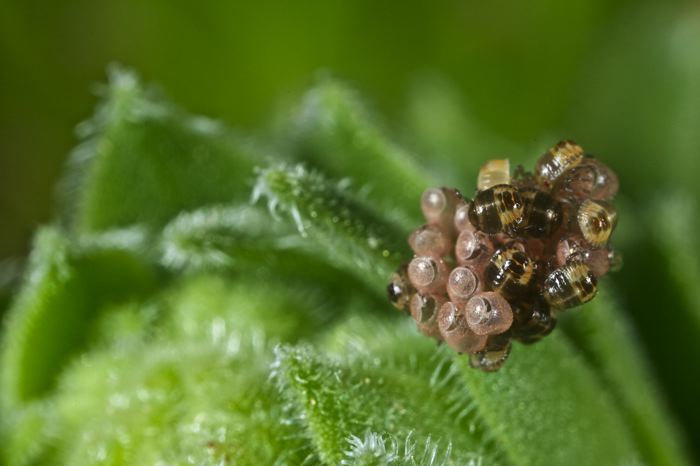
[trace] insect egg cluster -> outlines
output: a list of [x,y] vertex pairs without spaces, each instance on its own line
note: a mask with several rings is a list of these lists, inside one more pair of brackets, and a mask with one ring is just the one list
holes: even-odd
[[554,329],[559,312],[589,302],[596,294],[598,280],[609,271],[620,266],[620,257],[607,245],[617,222],[617,212],[610,202],[618,190],[618,178],[612,170],[571,141],[561,141],[540,157],[533,172],[527,172],[520,166],[511,177],[508,160],[491,160],[481,167],[477,180],[477,191],[471,200],[464,198],[457,189],[431,188],[425,191],[421,199],[421,208],[426,223],[411,233],[408,242],[415,255],[409,262],[398,268],[388,287],[388,295],[395,307],[410,314],[422,333],[445,343],[459,353],[469,353],[471,366],[487,371],[499,370],[510,353],[512,339],[527,344],[535,343]]

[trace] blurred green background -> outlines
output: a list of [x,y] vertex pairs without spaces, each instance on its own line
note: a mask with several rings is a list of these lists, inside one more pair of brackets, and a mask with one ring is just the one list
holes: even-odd
[[[89,90],[103,79],[106,65],[114,61],[136,68],[146,80],[158,82],[174,100],[191,111],[217,117],[239,128],[257,127],[314,81],[317,70],[328,70],[364,92],[388,122],[398,128],[410,102],[410,96],[426,74],[448,83],[458,104],[487,134],[496,134],[522,148],[564,136],[573,138],[620,170],[625,192],[633,197],[660,186],[681,183],[694,188],[700,135],[700,9],[698,2],[574,1],[489,2],[461,1],[384,3],[372,1],[336,2],[283,2],[85,1],[2,1],[0,15],[0,204],[3,225],[0,229],[0,257],[24,254],[34,227],[50,219],[55,183],[67,153],[76,141],[73,131],[76,123],[90,115],[96,97]],[[430,115],[438,128],[440,115]],[[480,158],[495,154],[468,154]]]
[[[36,226],[50,221],[55,210],[55,186],[68,153],[76,143],[75,124],[90,116],[95,103],[94,85],[105,80],[105,68],[115,61],[137,70],[146,82],[157,82],[174,101],[190,111],[221,119],[246,134],[274,133],[277,120],[322,73],[330,73],[362,91],[395,138],[419,157],[430,155],[431,163],[467,157],[480,161],[496,155],[531,162],[543,148],[562,138],[573,138],[620,173],[623,219],[618,236],[625,245],[626,269],[616,277],[621,299],[634,320],[662,381],[679,398],[669,400],[689,432],[700,433],[700,407],[693,328],[680,320],[659,322],[659,310],[700,316],[698,297],[680,294],[674,284],[657,280],[653,271],[665,265],[684,275],[684,257],[667,259],[657,250],[649,250],[643,238],[659,232],[638,230],[635,220],[649,204],[670,196],[688,201],[687,224],[697,226],[697,203],[700,187],[700,2],[684,1],[534,0],[527,2],[442,1],[436,2],[276,2],[94,1],[0,0],[0,289],[8,278],[9,258],[23,257]],[[449,182],[471,187],[475,173],[457,173]],[[447,111],[450,121],[464,121],[464,133],[440,124]],[[686,253],[697,259],[697,249]]]

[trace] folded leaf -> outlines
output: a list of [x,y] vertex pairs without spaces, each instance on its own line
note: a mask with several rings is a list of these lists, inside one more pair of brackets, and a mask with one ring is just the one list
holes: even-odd
[[[409,219],[414,222],[420,220],[420,210],[417,201],[426,188],[438,184],[438,180],[430,176],[428,171],[419,165],[413,156],[385,136],[355,93],[337,81],[326,79],[306,94],[296,122],[294,138],[298,157],[311,163],[337,179],[349,177],[368,190],[371,199],[377,202],[388,218],[396,218],[407,226]],[[397,208],[404,209],[396,213]]]
[[110,302],[144,294],[156,284],[154,270],[140,258],[120,248],[107,248],[94,251],[82,251],[72,248],[64,236],[55,229],[43,229],[37,236],[26,279],[21,293],[9,312],[2,349],[2,405],[6,409],[42,396],[53,386],[60,371],[70,358],[81,350],[86,342],[89,327],[96,317],[100,308]]
[[304,243],[289,222],[272,221],[268,213],[261,209],[247,205],[235,206],[222,206],[207,207],[189,212],[183,212],[165,226],[160,242],[161,256],[160,260],[165,266],[174,270],[226,269],[238,266],[240,268],[254,266],[266,250],[299,249],[304,248]]
[[260,171],[254,193],[254,199],[264,197],[272,214],[279,211],[290,217],[295,223],[299,233],[311,242],[309,247],[316,249],[318,254],[347,272],[352,274],[375,290],[384,289],[388,278],[401,260],[407,256],[407,247],[397,228],[383,219],[353,196],[344,183],[333,183],[318,172],[301,166],[277,165]]
[[93,231],[139,223],[158,227],[182,210],[192,209],[205,204],[238,200],[247,197],[256,158],[241,140],[217,122],[206,118],[188,115],[170,104],[152,89],[143,87],[133,73],[114,68],[110,74],[110,82],[102,92],[102,100],[93,118],[80,126],[80,135],[85,139],[71,157],[71,166],[63,187],[66,198],[64,209],[77,231]]
[[571,338],[578,352],[595,371],[601,382],[605,386],[624,416],[636,440],[636,445],[650,464],[680,465],[690,463],[682,442],[683,437],[675,421],[671,416],[658,383],[653,375],[650,362],[633,330],[627,315],[607,287],[603,287],[595,299],[576,312],[563,318],[559,327]]
[[16,466],[43,464],[51,464],[47,454],[50,448],[51,438],[56,434],[53,404],[43,401],[35,401],[24,406],[22,410],[11,412],[3,411],[3,417],[0,421],[0,432],[4,441],[0,445],[0,464]]
[[51,464],[129,464],[180,463],[185,457],[198,464],[217,464],[223,460],[239,464],[299,464],[310,451],[303,437],[281,421],[286,415],[275,386],[269,383],[269,367],[275,342],[290,342],[304,336],[314,336],[340,314],[329,312],[337,306],[312,289],[274,284],[265,289],[251,286],[251,280],[231,284],[217,276],[194,276],[178,281],[145,303],[134,301],[102,313],[96,322],[92,350],[74,362],[60,375],[59,387],[40,403],[29,404],[19,412],[22,418],[9,425],[16,428],[5,435],[15,441],[3,446],[6,459],[33,452],[24,447],[22,433],[33,431],[32,447]]
[[507,364],[497,373],[486,373],[472,369],[465,358],[459,358],[457,363],[468,391],[496,442],[506,452],[513,463],[525,465],[556,464],[598,465],[603,464],[636,464],[643,460],[624,417],[615,401],[574,349],[559,332],[555,332],[536,345],[529,347],[515,347]]
[[634,315],[641,338],[649,349],[647,354],[667,395],[669,404],[688,431],[691,439],[696,437],[700,430],[700,400],[697,396],[700,386],[694,370],[690,369],[693,361],[700,357],[700,300],[697,293],[697,284],[700,279],[700,265],[695,252],[700,246],[695,239],[698,226],[695,215],[697,211],[696,202],[686,197],[671,193],[665,193],[649,203],[648,209],[641,215],[637,229],[641,233],[625,252],[625,268],[615,279],[625,293],[621,298]]
[[463,464],[479,455],[484,463],[503,462],[507,464],[634,464],[643,460],[619,407],[588,366],[561,335],[554,334],[548,341],[532,347],[516,347],[509,363],[498,373],[486,374],[468,367],[467,358],[444,348],[438,348],[406,321],[384,324],[372,319],[354,318],[335,329],[324,344],[334,356],[330,359],[307,347],[286,348],[277,353],[276,373],[297,411],[299,425],[304,427],[324,463],[337,464],[347,452],[347,443],[357,446],[360,439],[371,440],[371,432],[382,432],[390,442],[402,439],[410,432],[419,439],[431,434],[431,441],[447,442],[452,446],[448,455],[445,446],[438,450],[436,463]]
[[66,373],[56,400],[61,429],[60,443],[54,463],[80,465],[104,463],[141,465],[162,463],[179,465],[186,457],[196,464],[218,464],[229,461],[239,464],[272,464],[277,458],[286,457],[295,464],[296,443],[285,439],[290,435],[278,421],[281,417],[281,406],[277,405],[274,388],[266,384],[266,358],[252,351],[256,344],[249,338],[237,339],[235,345],[226,338],[218,342],[164,342],[94,353]]
[[315,338],[325,327],[343,315],[343,305],[326,295],[325,290],[306,284],[292,284],[272,281],[261,287],[254,277],[239,277],[232,283],[224,277],[213,275],[189,277],[174,285],[172,290],[162,297],[162,305],[169,309],[165,314],[165,322],[159,326],[160,337],[175,341],[212,342],[217,343],[228,334],[234,336],[258,334],[259,339],[270,344]]
[[[483,432],[480,421],[474,414],[477,410],[459,382],[449,362],[435,356],[434,344],[415,334],[405,334],[405,324],[400,331],[388,330],[375,319],[350,321],[334,343],[346,349],[330,358],[307,346],[278,348],[274,372],[285,397],[290,401],[294,424],[305,432],[318,453],[315,460],[327,464],[381,464],[377,455],[389,464],[487,464],[499,463],[499,453]],[[361,347],[370,328],[386,340],[387,345],[396,351],[399,342],[410,345],[413,351],[402,354],[387,350],[380,354],[366,352]],[[353,342],[347,346],[339,342],[350,334]]]
[[167,225],[158,241],[158,261],[174,272],[217,271],[221,272],[234,271],[244,276],[256,276],[262,282],[283,280],[287,282],[312,282],[337,294],[356,291],[361,284],[354,278],[353,271],[339,269],[333,257],[320,253],[312,242],[300,236],[291,219],[276,219],[260,207],[234,205],[230,206],[211,206],[180,214]]

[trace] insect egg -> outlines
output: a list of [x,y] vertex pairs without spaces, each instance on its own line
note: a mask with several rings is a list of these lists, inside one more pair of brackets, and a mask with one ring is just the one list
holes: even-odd
[[424,225],[413,232],[409,237],[408,241],[411,248],[417,256],[427,256],[442,257],[450,250],[451,243],[448,237],[441,228],[436,225],[429,225]]
[[610,268],[611,262],[611,251],[607,249],[594,249],[586,248],[581,244],[582,240],[576,240],[576,238],[566,238],[559,241],[556,251],[556,262],[560,267],[568,262],[577,261],[583,262],[591,271],[595,276],[599,278],[606,274]]
[[437,315],[438,311],[444,302],[444,299],[437,295],[424,294],[420,293],[415,293],[411,299],[410,306],[410,312],[420,331],[426,335],[437,338],[439,338],[440,334],[437,321]]
[[599,278],[605,275],[610,269],[610,251],[606,249],[595,249],[587,252],[585,260],[585,263],[596,277]]
[[562,222],[562,211],[560,203],[547,193],[531,188],[525,188],[518,191],[523,202],[523,219],[520,229],[527,234],[534,237],[541,237],[548,236],[558,229]]
[[471,223],[468,215],[470,204],[466,202],[461,202],[457,207],[455,211],[454,220],[454,225],[455,229],[459,232],[466,230],[475,231],[474,227]]
[[404,264],[393,274],[390,282],[387,288],[387,292],[390,302],[398,309],[409,313],[409,307],[411,296],[415,291],[409,281],[407,274],[407,265]]
[[480,335],[493,335],[500,334],[508,330],[511,326],[513,322],[513,313],[510,305],[507,300],[497,292],[479,292],[466,302],[465,313],[468,325],[473,332]]
[[475,334],[469,327],[466,321],[463,313],[454,303],[447,301],[441,307],[438,314],[438,325],[440,333],[444,340],[451,348],[460,353],[471,353],[483,349],[487,340],[486,336]]
[[455,258],[460,265],[467,265],[474,266],[480,270],[480,264],[487,261],[493,252],[493,245],[488,237],[482,233],[477,231],[464,230],[459,235],[455,243]]
[[427,256],[421,256],[413,258],[408,266],[407,274],[411,283],[418,291],[425,293],[433,292],[443,286],[447,277],[447,268],[445,264],[442,260],[437,259]]
[[544,281],[544,285],[543,294],[544,298],[553,309],[558,310],[566,309],[583,304],[593,299],[597,292],[597,280],[595,276],[585,264],[578,261],[574,261],[556,269],[549,274]]
[[459,266],[454,268],[449,275],[447,283],[447,292],[451,300],[457,302],[466,302],[477,290],[479,286],[479,281],[475,273],[468,267]]
[[470,355],[470,366],[488,372],[492,372],[501,368],[510,354],[512,345],[509,334],[505,334],[489,336],[484,349]]
[[535,264],[524,251],[521,244],[513,243],[496,251],[493,255],[488,266],[485,268],[485,277],[488,285],[494,290],[500,291],[507,299],[521,297],[529,292],[535,276]]
[[563,266],[568,262],[570,258],[579,258],[582,248],[579,241],[576,240],[576,238],[563,238],[557,243],[556,252],[556,262],[557,266]]
[[573,202],[586,199],[599,200],[611,200],[615,195],[619,187],[619,180],[613,170],[598,160],[591,157],[586,157],[579,165],[564,172],[554,185],[552,192],[556,198]]
[[509,159],[502,159],[500,160],[491,160],[482,165],[479,171],[477,182],[477,190],[484,190],[500,184],[510,184],[511,181]]
[[424,216],[428,223],[438,224],[447,230],[452,229],[455,209],[462,199],[460,194],[457,190],[445,188],[429,188],[423,194],[421,200],[421,209]]
[[623,264],[623,259],[622,254],[615,250],[608,250],[609,270],[614,272],[618,271],[622,268]]
[[536,165],[536,177],[547,187],[551,187],[551,183],[553,182],[567,170],[577,165],[583,160],[584,152],[581,146],[572,141],[566,140],[560,142],[541,156]]
[[429,221],[436,221],[447,207],[447,198],[441,188],[429,188],[423,193],[421,201],[421,208],[425,218]]
[[598,248],[606,245],[610,236],[616,225],[617,221],[617,210],[605,201],[593,201],[587,199],[581,203],[577,213],[577,223],[584,238],[593,248]]
[[515,231],[522,220],[523,212],[523,204],[516,188],[510,185],[502,184],[478,192],[470,205],[469,212],[469,220],[475,227],[484,232],[490,234],[495,234],[499,232],[510,232]]

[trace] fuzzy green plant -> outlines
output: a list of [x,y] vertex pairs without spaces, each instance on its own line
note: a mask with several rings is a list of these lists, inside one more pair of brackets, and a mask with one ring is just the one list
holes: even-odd
[[[421,108],[447,109],[445,133],[412,110],[408,119],[416,149],[406,149],[379,126],[357,94],[338,81],[325,79],[307,93],[273,142],[249,139],[210,119],[189,115],[123,69],[112,69],[95,117],[80,126],[82,141],[74,153],[62,186],[61,209],[57,222],[38,231],[23,283],[7,314],[2,336],[0,376],[0,460],[8,465],[209,465],[312,464],[345,465],[524,465],[560,464],[603,465],[681,465],[692,463],[686,440],[694,427],[681,407],[692,405],[694,395],[675,383],[690,376],[672,373],[673,362],[657,356],[663,343],[650,338],[651,307],[639,318],[637,284],[647,272],[666,287],[656,291],[673,295],[675,309],[664,309],[662,328],[669,340],[680,326],[687,339],[670,347],[697,352],[700,317],[694,285],[700,275],[698,260],[682,252],[696,247],[689,218],[695,208],[686,196],[662,196],[620,230],[623,251],[654,250],[645,269],[632,269],[627,278],[605,283],[595,301],[564,316],[557,331],[535,346],[516,345],[506,366],[495,374],[472,370],[465,358],[419,334],[411,321],[393,310],[384,296],[389,275],[408,255],[406,236],[419,220],[418,198],[425,188],[456,176],[445,172],[451,154],[461,151],[457,127],[468,121],[438,84],[428,83],[414,103]],[[466,171],[491,154],[470,154],[456,165]],[[481,138],[477,147],[507,147]],[[463,173],[465,188],[472,188],[474,173]],[[434,154],[419,160],[420,147]]]

